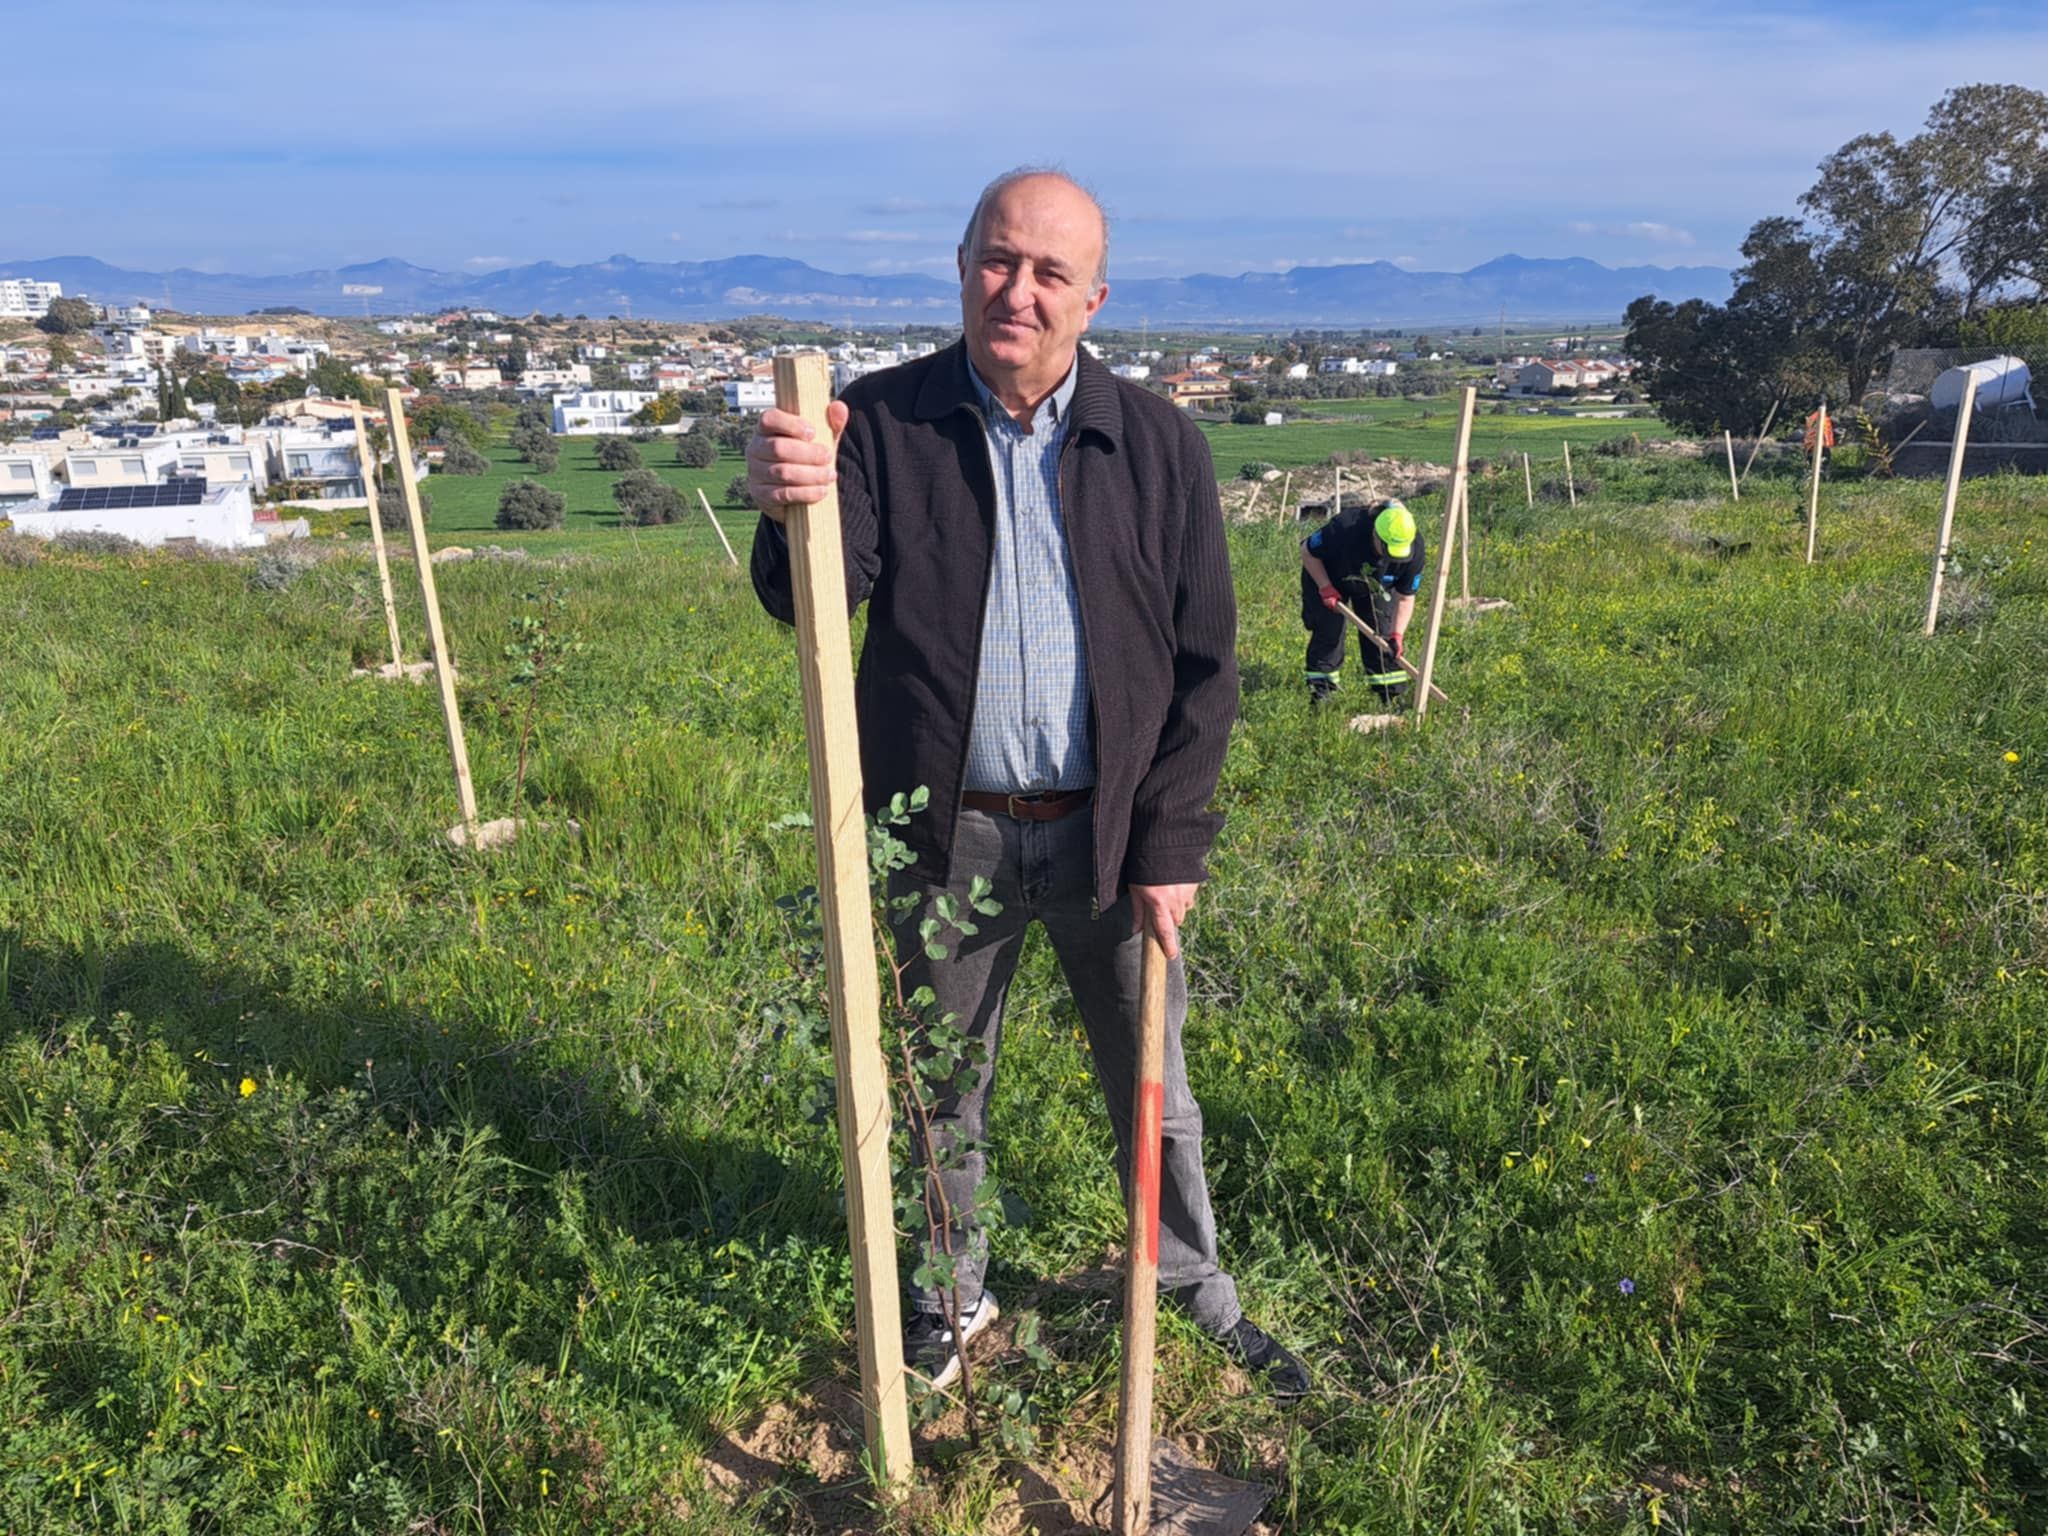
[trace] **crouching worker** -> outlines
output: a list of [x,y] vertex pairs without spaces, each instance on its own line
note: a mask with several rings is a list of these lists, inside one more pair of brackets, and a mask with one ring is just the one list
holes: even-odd
[[1358,634],[1365,679],[1383,702],[1401,699],[1409,677],[1401,667],[1403,637],[1413,612],[1422,577],[1425,552],[1413,516],[1399,500],[1385,500],[1344,509],[1301,543],[1302,615],[1308,634],[1304,671],[1311,703],[1319,703],[1337,689],[1350,623],[1339,610],[1339,603],[1349,606],[1374,632]]

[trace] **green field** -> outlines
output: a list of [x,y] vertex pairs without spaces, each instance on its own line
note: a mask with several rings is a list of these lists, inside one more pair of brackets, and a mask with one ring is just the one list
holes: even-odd
[[[558,436],[559,466],[553,473],[536,477],[499,434],[483,449],[492,466],[489,474],[477,476],[431,475],[424,485],[433,502],[428,535],[432,545],[495,543],[507,546],[568,547],[587,554],[622,549],[682,548],[697,554],[723,555],[697,501],[695,492],[702,488],[743,561],[756,514],[723,499],[729,482],[744,471],[743,455],[726,451],[714,467],[697,471],[678,464],[673,437],[637,445],[644,465],[683,493],[690,514],[682,523],[655,528],[623,527],[610,488],[619,476],[594,464],[596,437]],[[532,477],[567,497],[566,522],[561,533],[523,533],[494,527],[498,501],[506,484]]]
[[[1327,414],[1358,414],[1361,422],[1291,421],[1278,427],[1203,424],[1219,472],[1228,477],[1243,462],[1261,460],[1282,468],[1324,464],[1332,452],[1348,452],[1449,465],[1454,455],[1458,411],[1451,396],[1421,403],[1403,399],[1302,402],[1304,408]],[[1511,415],[1476,415],[1471,450],[1474,457],[1517,458],[1526,451],[1534,462],[1550,460],[1561,466],[1564,443],[1572,444],[1575,463],[1606,437],[1669,436],[1669,430],[1656,421],[1527,416],[1511,403]]]
[[[0,1529],[14,1533],[1063,1533],[1101,1486],[1115,1415],[1120,1204],[1079,1020],[1042,943],[1024,956],[995,1094],[996,1173],[1013,1198],[991,1276],[1006,1310],[977,1373],[1036,1411],[1035,1449],[970,1448],[954,1413],[921,1432],[919,1492],[894,1515],[868,1506],[845,1428],[853,1308],[822,1049],[773,1021],[808,999],[775,900],[812,879],[810,838],[774,824],[806,799],[791,638],[759,613],[743,572],[643,533],[637,550],[586,485],[557,547],[621,558],[447,565],[440,577],[483,811],[555,823],[488,857],[454,853],[439,836],[456,815],[433,690],[350,680],[351,654],[382,645],[371,574],[358,544],[269,591],[249,561],[28,552],[0,537],[0,868]],[[1791,471],[1727,505],[1712,464],[1602,459],[1600,493],[1576,511],[1475,497],[1474,585],[1517,606],[1445,626],[1438,679],[1452,700],[1417,728],[1367,738],[1304,706],[1293,530],[1234,528],[1244,706],[1218,798],[1228,820],[1190,935],[1190,1073],[1204,1104],[1223,1249],[1256,1316],[1311,1362],[1320,1390],[1293,1411],[1261,1401],[1177,1315],[1161,1318],[1160,1422],[1205,1462],[1275,1482],[1274,1532],[2025,1532],[2048,1527],[2048,721],[2040,686],[2048,639],[2048,482],[1992,479],[1967,486],[1945,628],[1919,635],[1937,490],[1926,484],[1829,485],[1811,567]],[[511,803],[523,697],[500,651],[541,576],[560,582],[585,649],[542,703],[524,804]],[[468,533],[479,506],[435,483],[438,537]],[[1024,1314],[1041,1319],[1048,1362],[1010,1346]]]

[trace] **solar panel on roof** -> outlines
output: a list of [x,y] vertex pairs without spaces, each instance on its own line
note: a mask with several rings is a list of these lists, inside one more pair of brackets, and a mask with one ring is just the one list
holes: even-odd
[[55,511],[97,511],[201,505],[207,490],[207,482],[202,478],[182,478],[145,486],[98,487],[66,490],[59,495]]

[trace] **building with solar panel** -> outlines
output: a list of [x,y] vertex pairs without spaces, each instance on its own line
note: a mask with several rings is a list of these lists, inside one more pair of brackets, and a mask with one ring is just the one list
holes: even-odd
[[200,478],[173,478],[158,483],[65,489],[53,497],[16,504],[7,510],[17,533],[49,538],[68,532],[114,533],[146,546],[189,544],[221,549],[254,549],[282,539],[307,537],[309,529],[305,519],[282,521],[273,507],[256,507],[248,483],[212,486]]

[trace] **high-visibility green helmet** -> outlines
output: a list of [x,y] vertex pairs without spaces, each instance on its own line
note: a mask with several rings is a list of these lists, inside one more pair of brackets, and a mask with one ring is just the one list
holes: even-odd
[[1375,532],[1384,544],[1390,557],[1403,560],[1410,554],[1417,531],[1415,520],[1404,504],[1397,500],[1391,500],[1378,514],[1374,523]]

